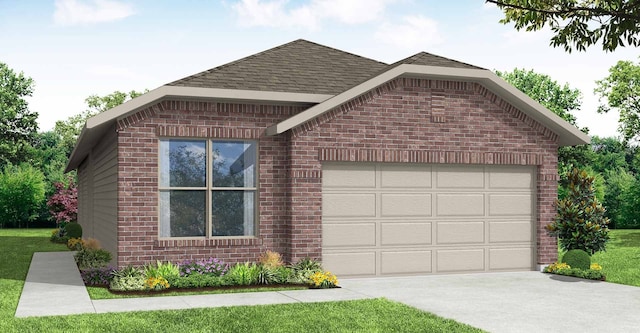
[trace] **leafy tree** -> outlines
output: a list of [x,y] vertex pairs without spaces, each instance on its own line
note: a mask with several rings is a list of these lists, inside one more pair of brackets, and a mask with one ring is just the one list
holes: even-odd
[[636,175],[635,179],[622,190],[620,196],[619,218],[616,222],[616,228],[640,228],[640,216],[638,213],[640,210],[640,175]]
[[77,186],[71,177],[66,184],[62,182],[56,182],[54,185],[55,189],[55,193],[48,199],[47,204],[49,208],[51,216],[55,219],[57,225],[62,226],[67,223],[77,221],[78,205],[78,199]]
[[628,216],[629,211],[633,209],[633,198],[628,198],[631,190],[637,186],[634,175],[622,168],[610,169],[605,172],[606,183],[604,200],[603,203],[606,208],[606,215],[610,220],[610,228],[619,228],[634,224],[635,217],[637,210],[633,210],[633,214]]
[[618,129],[625,141],[636,139],[640,132],[640,64],[635,64],[630,61],[620,61],[609,69],[609,75],[605,78],[596,82],[596,87],[593,91],[599,95],[601,103],[604,99],[606,103],[600,105],[598,109],[599,113],[607,113],[613,108],[617,109],[620,114],[618,122]]
[[92,95],[86,98],[85,102],[88,108],[84,111],[80,113],[63,120],[57,121],[55,125],[54,131],[61,137],[62,145],[65,149],[67,158],[71,154],[76,142],[76,140],[88,118],[115,107],[129,100],[139,96],[147,92],[148,90],[141,92],[133,90],[127,93],[125,92],[116,91],[110,94],[104,96]]
[[19,227],[28,226],[28,223],[36,219],[38,214],[38,208],[44,200],[44,177],[41,171],[28,164],[23,164],[19,166],[9,165],[5,166],[3,171],[0,175],[0,227]]
[[513,22],[517,30],[535,31],[543,29],[547,24],[554,34],[550,43],[554,47],[563,46],[566,52],[571,52],[574,48],[580,51],[585,51],[587,47],[597,43],[602,39],[602,49],[608,51],[613,51],[619,46],[640,46],[640,41],[637,36],[640,29],[640,5],[637,0],[571,0],[567,1],[549,0],[486,0],[486,2],[495,4],[504,12],[505,17],[499,21],[504,24]]
[[37,121],[38,114],[29,110],[25,97],[31,96],[33,92],[33,80],[22,73],[16,73],[4,63],[0,62],[0,168],[8,163],[17,164],[27,161],[28,153],[38,128]]
[[567,176],[570,182],[568,188],[569,192],[565,198],[557,202],[557,214],[553,223],[548,224],[546,228],[550,235],[559,237],[560,246],[565,250],[579,249],[591,254],[596,252],[605,250],[608,239],[608,229],[609,219],[605,217],[605,210],[595,195],[595,189],[593,185],[595,178],[590,176],[583,170],[573,169]]

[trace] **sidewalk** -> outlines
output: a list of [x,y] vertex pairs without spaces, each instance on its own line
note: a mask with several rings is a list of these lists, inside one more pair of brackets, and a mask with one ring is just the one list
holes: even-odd
[[96,313],[186,309],[231,306],[257,305],[335,301],[364,299],[372,297],[343,288],[312,290],[300,290],[222,294],[133,298],[121,299],[95,300],[90,299],[73,258],[73,252],[39,252],[34,254],[18,305],[15,316],[20,317],[61,315],[89,313]]

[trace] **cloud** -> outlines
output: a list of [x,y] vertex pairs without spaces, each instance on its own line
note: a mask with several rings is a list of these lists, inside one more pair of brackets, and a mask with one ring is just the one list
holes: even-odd
[[320,28],[324,20],[333,20],[345,24],[359,24],[379,20],[388,5],[398,0],[353,0],[349,1],[339,0],[311,0],[305,4],[294,7],[288,6],[289,0],[240,0],[231,7],[238,15],[238,23],[243,26],[288,27],[300,27],[312,30],[316,30]]
[[91,0],[87,1],[75,0],[56,0],[55,5],[55,11],[53,17],[55,24],[68,26],[86,24],[90,24],[106,22],[118,20],[125,18],[134,14],[133,7],[129,4],[124,3],[120,1],[110,0]]
[[375,34],[375,38],[380,41],[389,44],[399,47],[409,49],[421,49],[427,46],[432,46],[441,43],[443,39],[439,30],[437,21],[431,19],[420,15],[414,16],[407,16],[403,18],[402,23],[394,24],[386,22],[381,25]]

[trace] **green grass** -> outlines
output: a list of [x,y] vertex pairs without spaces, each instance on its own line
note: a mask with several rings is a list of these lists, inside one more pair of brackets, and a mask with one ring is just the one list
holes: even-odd
[[607,245],[605,252],[600,252],[593,255],[592,262],[600,264],[608,282],[616,283],[635,286],[640,286],[640,230],[610,230],[610,240]]
[[[0,332],[140,332],[166,331],[191,332],[483,332],[478,329],[430,314],[402,304],[382,299],[319,303],[232,307],[180,310],[76,315],[29,318],[15,318],[14,315],[33,252],[58,251],[66,251],[65,245],[53,244],[48,241],[49,230],[22,230],[0,229],[0,251],[4,256],[0,262]],[[53,304],[60,300],[51,300]]]

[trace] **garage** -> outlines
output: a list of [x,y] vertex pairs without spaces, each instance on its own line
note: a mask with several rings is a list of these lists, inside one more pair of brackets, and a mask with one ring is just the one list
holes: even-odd
[[324,267],[341,277],[387,276],[450,273],[530,270],[534,268],[535,248],[535,166],[418,164],[396,163],[352,163],[340,162],[322,164],[322,251]]

